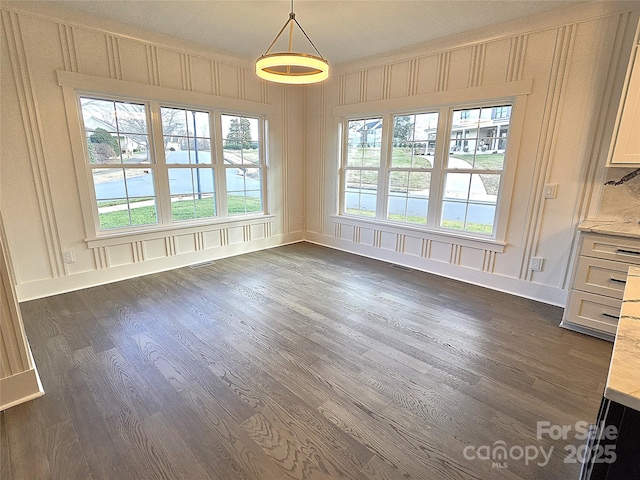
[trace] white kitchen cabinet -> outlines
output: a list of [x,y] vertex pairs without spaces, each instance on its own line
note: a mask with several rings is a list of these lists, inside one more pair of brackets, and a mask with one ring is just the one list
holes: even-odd
[[561,325],[569,329],[611,340],[615,337],[628,270],[630,265],[640,265],[640,238],[624,237],[582,231],[580,235],[580,250],[574,271],[573,283],[568,302]]
[[619,108],[609,157],[608,166],[635,167],[640,167],[640,45],[640,25],[639,25],[623,91]]

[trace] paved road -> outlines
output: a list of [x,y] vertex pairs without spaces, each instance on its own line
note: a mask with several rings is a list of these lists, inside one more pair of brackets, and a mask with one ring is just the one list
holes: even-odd
[[[227,187],[229,191],[243,191],[246,185],[246,190],[260,190],[260,184],[259,179],[244,175],[242,169],[233,169],[228,172],[227,179]],[[152,196],[154,192],[152,174],[144,174],[129,179],[127,186],[129,197]],[[113,199],[126,197],[124,186],[122,180],[113,180],[96,184],[96,194],[98,199]],[[495,207],[490,205],[470,205],[467,222],[486,224],[492,224],[494,219]],[[190,178],[186,175],[176,175],[176,170],[170,170],[170,181],[173,192],[188,192],[191,188]],[[426,197],[410,198],[407,203],[407,215],[422,216],[426,214],[428,201]],[[449,202],[444,205],[444,218],[451,220],[464,220],[466,205],[458,203]],[[405,214],[405,198],[391,197],[388,211],[393,214]],[[358,208],[358,199],[357,190],[347,188],[346,203],[346,208]],[[360,208],[375,211],[375,197],[371,195],[363,195]],[[188,160],[187,152],[171,152],[171,159],[174,163],[187,164]],[[259,197],[259,191],[247,192],[249,196]],[[209,152],[201,152],[202,155]]]
[[[425,216],[428,208],[428,199],[425,197],[411,198],[407,200],[403,198],[391,197],[389,204],[389,213],[405,215],[405,201],[407,209],[407,215],[414,216]],[[495,207],[491,205],[471,204],[469,207],[467,222],[485,224],[493,224],[495,211]],[[443,207],[443,217],[448,220],[464,220],[465,216],[466,205],[462,203],[446,202]],[[360,200],[360,208],[366,210],[375,211],[376,205],[376,197],[372,195],[363,195]],[[357,190],[351,189],[347,189],[346,202],[346,208],[358,209],[358,199]]]

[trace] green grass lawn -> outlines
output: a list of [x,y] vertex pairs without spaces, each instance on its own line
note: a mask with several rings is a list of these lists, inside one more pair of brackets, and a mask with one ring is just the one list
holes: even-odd
[[[99,214],[101,230],[106,230],[141,225],[148,225],[157,223],[156,205],[150,205],[137,208],[101,213]],[[172,202],[172,216],[175,221],[204,218],[215,216],[214,200],[210,197],[198,200],[184,200]],[[254,197],[247,197],[235,195],[231,195],[227,197],[229,215],[262,211],[261,199]],[[113,205],[126,203],[124,201],[114,201]],[[100,206],[106,206],[101,202]]]

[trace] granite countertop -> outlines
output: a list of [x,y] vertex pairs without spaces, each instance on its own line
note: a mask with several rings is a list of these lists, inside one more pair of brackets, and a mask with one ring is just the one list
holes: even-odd
[[640,266],[634,266],[629,269],[620,317],[604,396],[609,399],[636,410],[640,411]]
[[636,238],[640,238],[640,224],[629,222],[624,223],[622,222],[611,222],[591,220],[586,220],[579,224],[578,230],[583,231],[602,234]]

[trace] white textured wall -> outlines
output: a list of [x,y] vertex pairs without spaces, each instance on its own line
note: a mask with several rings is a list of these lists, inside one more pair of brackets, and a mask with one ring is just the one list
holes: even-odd
[[[577,224],[595,210],[602,189],[607,151],[638,15],[638,4],[601,4],[589,5],[528,19],[493,29],[438,41],[394,56],[368,59],[344,67],[326,84],[307,91],[308,143],[319,147],[308,151],[306,221],[308,239],[322,244],[564,306]],[[337,125],[340,120],[333,111],[367,110],[367,105],[406,108],[407,100],[432,93],[462,92],[466,89],[493,85],[506,87],[520,80],[531,80],[534,85],[528,98],[519,155],[507,161],[518,161],[504,253],[450,237],[337,217],[339,178]],[[542,194],[545,183],[559,184],[557,199],[544,200]],[[528,267],[531,256],[544,257],[544,271],[532,272]]]
[[[1,137],[0,204],[12,253],[20,301],[281,244],[303,238],[304,195],[303,190],[304,88],[267,85],[252,73],[252,62],[219,54],[211,49],[99,19],[55,8],[24,5],[17,7],[2,7],[1,12],[0,52],[1,56]],[[268,160],[269,212],[273,217],[245,222],[232,222],[174,231],[158,237],[127,240],[115,245],[87,245],[85,232],[62,90],[58,83],[56,70],[142,85],[151,88],[163,87],[184,96],[187,91],[206,95],[215,106],[216,99],[244,101],[272,107],[269,117]],[[62,251],[72,251],[76,262],[67,265],[62,262]]]

